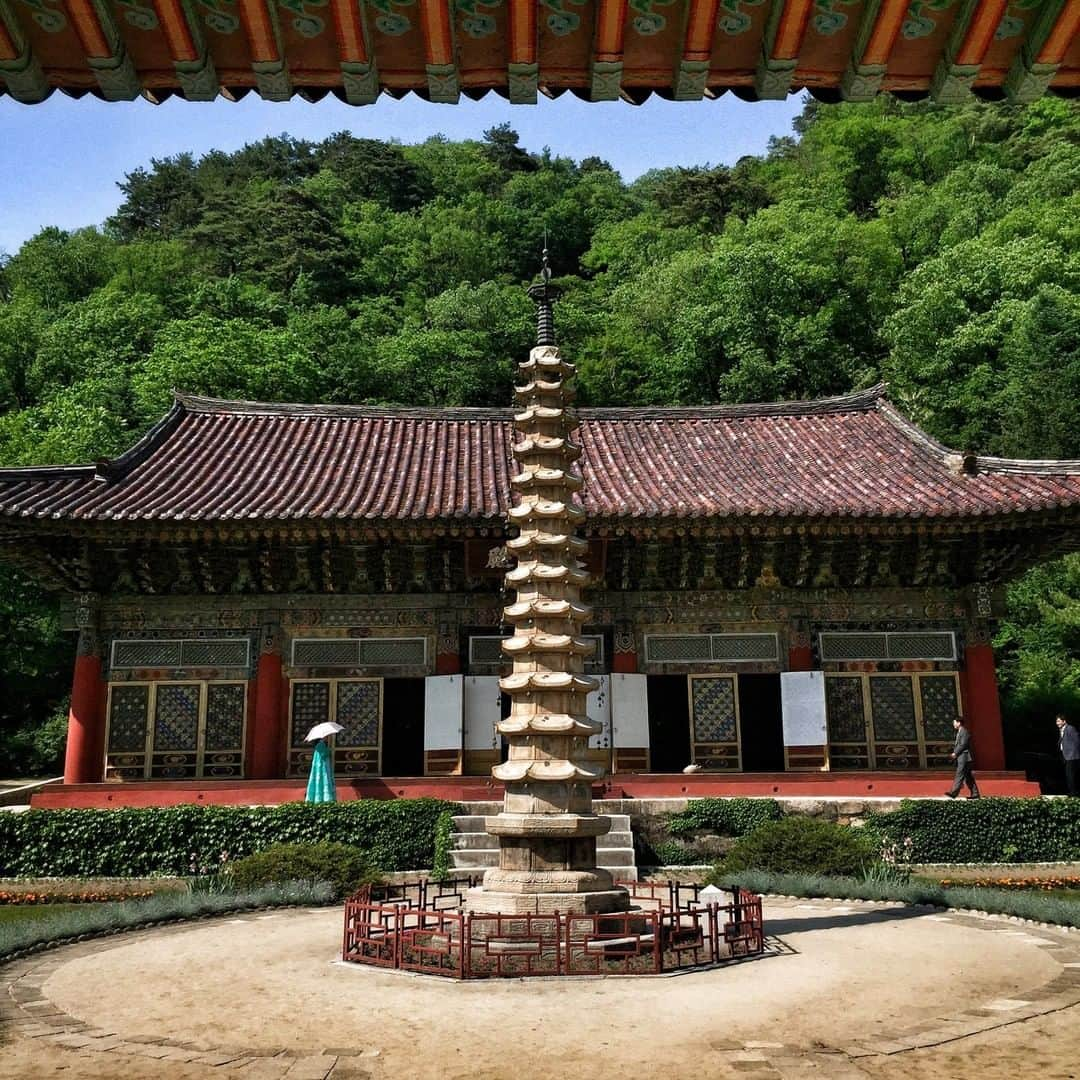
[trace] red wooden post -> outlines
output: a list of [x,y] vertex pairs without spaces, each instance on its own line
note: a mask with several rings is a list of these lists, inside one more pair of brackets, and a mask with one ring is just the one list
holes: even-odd
[[1004,739],[993,652],[989,643],[966,646],[964,681],[966,705],[966,721],[972,736],[976,769],[1000,770],[1005,768]]
[[612,672],[617,673],[636,673],[638,669],[638,658],[636,650],[636,641],[632,624],[623,623],[616,626],[614,636],[614,653],[612,659]]
[[283,668],[279,634],[272,631],[263,634],[263,650],[260,654],[254,684],[255,704],[250,735],[250,754],[249,759],[250,777],[254,779],[275,779],[283,775],[282,763],[283,743],[282,723],[283,705]]
[[98,783],[102,781],[104,768],[102,660],[96,645],[95,636],[84,630],[80,635],[79,654],[75,660],[64,769],[64,784]]
[[809,671],[813,670],[813,651],[811,646],[808,645],[804,646],[791,646],[789,649],[789,660],[788,667],[790,671]]

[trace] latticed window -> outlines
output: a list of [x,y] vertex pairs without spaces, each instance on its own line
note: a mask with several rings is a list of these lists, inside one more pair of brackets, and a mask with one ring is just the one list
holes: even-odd
[[106,751],[107,775],[114,779],[143,779],[242,778],[246,707],[246,682],[191,682],[116,683],[109,686]]
[[422,637],[406,638],[296,638],[292,644],[292,664],[297,667],[423,667],[427,662],[427,640]]
[[715,634],[646,634],[645,643],[646,661],[650,663],[770,662],[778,660],[779,654],[778,636],[774,633],[719,633]]
[[854,632],[827,631],[819,635],[820,652],[822,660],[827,662],[871,660],[956,660],[956,635],[950,631]]
[[313,746],[305,740],[312,727],[331,720],[342,725],[343,730],[333,737],[335,773],[342,775],[378,775],[381,770],[382,701],[382,679],[300,679],[291,682],[289,766],[290,775],[305,775],[310,768]]
[[203,668],[247,668],[250,663],[250,641],[246,638],[194,638],[190,639],[117,639],[112,642],[111,666],[115,669],[152,668],[158,669]]

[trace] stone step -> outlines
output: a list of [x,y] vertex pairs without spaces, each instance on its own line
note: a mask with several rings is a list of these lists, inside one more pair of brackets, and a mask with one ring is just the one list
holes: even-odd
[[[478,814],[458,815],[453,817],[454,826],[457,832],[469,832],[486,831],[485,818],[489,816],[496,816],[498,809],[488,814]],[[631,828],[629,815],[623,814],[611,814],[606,816],[611,820],[611,833],[629,833]]]

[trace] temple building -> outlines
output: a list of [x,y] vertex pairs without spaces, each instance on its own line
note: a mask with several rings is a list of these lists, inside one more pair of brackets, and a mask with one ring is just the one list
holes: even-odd
[[[62,593],[65,624],[78,633],[64,784],[37,795],[35,805],[117,805],[190,800],[252,802],[299,798],[310,754],[303,735],[327,718],[345,726],[333,753],[342,794],[447,794],[459,798],[484,789],[506,749],[494,726],[510,707],[499,687],[511,537],[512,410],[343,407],[221,401],[179,394],[170,412],[122,457],[89,465],[0,470],[0,556]],[[599,723],[586,755],[609,772],[607,793],[804,793],[808,790],[941,794],[955,715],[964,715],[974,734],[978,765],[989,792],[1006,764],[990,633],[1003,601],[1003,583],[1033,563],[1075,546],[1080,518],[1080,462],[1020,461],[955,454],[901,416],[880,387],[829,400],[715,407],[578,410],[590,620],[581,631],[597,644],[584,669],[600,683],[588,697],[589,718]],[[1016,774],[1000,774],[997,791],[1033,791]]]

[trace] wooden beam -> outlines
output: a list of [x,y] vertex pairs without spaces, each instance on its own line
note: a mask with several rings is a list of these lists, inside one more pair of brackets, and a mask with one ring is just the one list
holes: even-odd
[[910,0],[869,0],[864,10],[849,63],[841,81],[841,91],[845,99],[851,101],[867,101],[873,99],[880,90],[882,80],[887,70],[888,62],[907,14]]
[[1010,101],[1021,103],[1034,101],[1046,92],[1071,44],[1080,29],[1080,4],[1072,0],[1047,0],[1033,24],[1003,86]]
[[516,104],[535,104],[537,99],[539,72],[538,55],[539,45],[537,12],[538,4],[533,0],[509,0],[508,15],[508,82],[509,100]]
[[688,0],[683,39],[677,67],[674,94],[675,100],[700,100],[704,95],[706,88],[719,8],[719,0]]
[[617,100],[620,96],[623,66],[624,30],[628,7],[628,0],[597,0],[592,55],[590,68],[591,96],[592,101]]
[[944,55],[938,65],[930,87],[931,98],[938,103],[959,103],[966,99],[999,24],[1007,9],[1010,0],[966,0],[958,15]]
[[121,38],[109,11],[100,0],[66,0],[67,11],[73,27],[79,39],[87,62],[94,74],[104,97],[108,100],[132,100],[141,94],[142,88],[133,64],[127,55]]
[[154,5],[184,97],[188,100],[207,101],[215,99],[221,91],[212,59],[209,54],[197,20],[183,0],[154,0]]
[[754,86],[759,98],[766,99],[784,99],[790,91],[791,83],[814,4],[814,0],[774,0],[762,46],[762,55],[756,71]]
[[460,83],[456,60],[450,0],[418,0],[420,21],[425,47],[425,68],[427,79],[429,99],[433,102],[453,104],[459,100]]
[[348,103],[356,105],[371,104],[376,100],[379,90],[377,69],[371,48],[364,7],[358,0],[331,0],[331,8],[340,59],[344,90]]
[[237,10],[248,42],[252,69],[255,75],[257,91],[264,100],[285,101],[290,99],[293,93],[291,81],[280,42],[274,7],[265,0],[237,0]]
[[9,94],[18,101],[29,104],[44,100],[50,93],[51,89],[13,12],[4,0],[0,0],[0,79],[6,87]]

